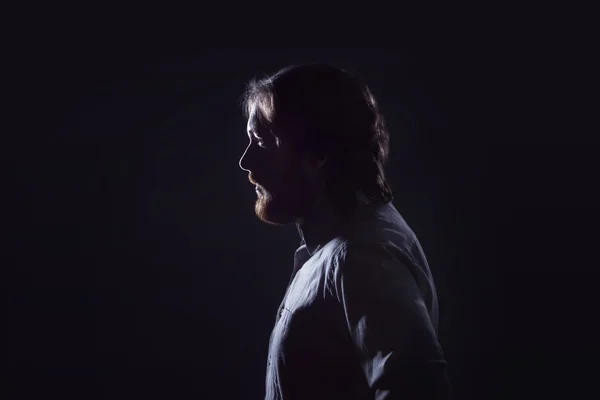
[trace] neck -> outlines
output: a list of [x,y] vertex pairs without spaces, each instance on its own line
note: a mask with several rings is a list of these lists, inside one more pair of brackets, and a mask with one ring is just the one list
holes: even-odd
[[309,252],[311,254],[332,237],[339,233],[343,228],[344,220],[343,216],[329,197],[323,196],[313,203],[314,205],[309,213],[302,218],[298,219],[296,225],[303,244],[306,244]]

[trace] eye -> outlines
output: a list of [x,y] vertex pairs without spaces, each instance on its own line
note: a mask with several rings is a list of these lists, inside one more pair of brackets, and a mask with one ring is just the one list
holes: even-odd
[[262,148],[266,148],[265,143],[262,139],[256,136],[254,136],[254,140],[257,144],[258,146]]

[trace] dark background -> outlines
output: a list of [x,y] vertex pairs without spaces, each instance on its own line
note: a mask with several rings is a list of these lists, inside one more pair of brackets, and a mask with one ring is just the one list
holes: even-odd
[[[262,399],[267,347],[275,312],[291,273],[293,254],[299,242],[295,227],[273,228],[260,223],[253,214],[254,190],[237,163],[248,141],[239,103],[246,81],[292,63],[326,62],[355,71],[369,84],[385,114],[391,136],[391,158],[387,170],[396,205],[422,242],[436,280],[441,308],[440,333],[457,399],[532,398],[546,393],[575,395],[590,379],[593,342],[593,280],[583,276],[599,264],[591,255],[597,240],[596,138],[558,129],[545,97],[559,82],[537,59],[542,42],[511,36],[511,29],[485,30],[439,17],[404,34],[389,23],[332,27],[328,41],[315,34],[301,46],[297,40],[284,41],[275,29],[258,32],[266,20],[237,19],[236,46],[212,43],[226,30],[220,22],[204,31],[175,34],[158,19],[132,18],[119,25],[99,18],[91,27],[83,19],[73,26],[56,20],[24,30],[7,59],[11,104],[18,107],[8,118],[17,122],[8,128],[6,197],[5,290],[7,302],[5,375],[10,399],[54,396],[83,399],[180,398]],[[205,13],[200,26],[212,19]]]

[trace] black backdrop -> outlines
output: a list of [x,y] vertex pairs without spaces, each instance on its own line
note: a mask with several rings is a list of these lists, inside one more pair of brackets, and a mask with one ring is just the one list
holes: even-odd
[[13,398],[55,395],[65,398],[233,398],[256,399],[262,398],[267,344],[275,313],[291,271],[293,253],[299,240],[294,227],[273,228],[260,223],[253,214],[254,190],[237,164],[247,142],[239,100],[247,81],[292,63],[327,62],[356,71],[373,88],[391,132],[391,159],[387,169],[396,205],[421,239],[437,283],[441,307],[440,340],[445,350],[457,399],[512,398],[581,387],[565,379],[574,369],[585,382],[585,357],[577,345],[592,343],[587,312],[591,282],[580,276],[598,263],[583,254],[593,246],[595,235],[586,233],[595,224],[594,169],[595,145],[532,123],[529,118],[543,106],[532,95],[528,59],[501,40],[482,40],[476,33],[453,35],[449,25],[431,26],[386,43],[348,40],[345,45],[256,46],[253,28],[235,35],[249,46],[209,46],[211,30],[203,33],[203,40],[141,35],[134,21],[120,34],[95,26],[81,38],[81,30],[41,30],[8,61],[14,70],[10,103],[18,105],[15,128],[6,129],[11,145],[6,147],[11,179],[5,184],[7,221],[5,293],[7,300],[5,376]]

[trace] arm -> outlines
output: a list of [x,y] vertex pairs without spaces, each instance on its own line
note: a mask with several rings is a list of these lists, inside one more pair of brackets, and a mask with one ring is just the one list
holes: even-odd
[[450,389],[446,374],[446,363],[422,294],[408,267],[384,244],[367,244],[345,243],[337,254],[333,281],[334,293],[344,312],[348,331],[355,347],[368,384],[373,389],[377,400],[408,399],[449,399]]

